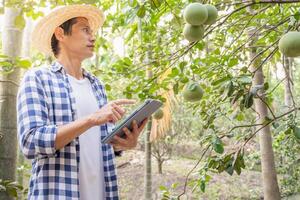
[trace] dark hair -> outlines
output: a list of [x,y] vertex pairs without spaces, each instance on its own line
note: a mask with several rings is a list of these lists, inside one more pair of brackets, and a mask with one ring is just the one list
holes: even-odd
[[[68,20],[59,26],[60,27],[63,29],[65,35],[71,35],[72,33],[72,26],[77,22],[76,19],[77,18],[72,18]],[[59,48],[58,44],[59,42],[56,37],[55,34],[53,34],[51,40],[51,48],[54,55],[57,56],[59,53]]]

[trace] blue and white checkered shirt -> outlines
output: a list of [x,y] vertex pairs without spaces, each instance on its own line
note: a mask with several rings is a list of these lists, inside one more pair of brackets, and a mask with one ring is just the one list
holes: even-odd
[[[32,159],[32,175],[30,181],[28,199],[32,200],[39,199],[53,199],[57,200],[70,199],[74,200],[80,199],[79,188],[79,163],[80,159],[79,155],[79,138],[75,139],[60,150],[55,150],[54,145],[57,132],[60,125],[67,124],[77,119],[75,107],[75,99],[65,71],[62,65],[55,61],[50,68],[44,67],[34,68],[28,71],[24,76],[19,89],[17,99],[18,138],[23,153],[28,159]],[[119,199],[118,194],[117,179],[114,160],[114,153],[112,145],[102,144],[104,175],[105,194],[106,200],[115,200]],[[107,97],[105,93],[104,87],[96,77],[83,70],[83,75],[89,79],[94,93],[100,108],[107,103]],[[99,133],[102,139],[112,127],[108,124],[99,126]]]

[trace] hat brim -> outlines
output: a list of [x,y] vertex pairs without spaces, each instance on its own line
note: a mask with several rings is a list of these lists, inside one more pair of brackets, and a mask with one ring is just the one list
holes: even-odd
[[49,56],[53,56],[51,48],[51,39],[55,29],[66,21],[73,18],[78,17],[83,17],[87,19],[89,23],[90,27],[93,31],[97,31],[103,24],[105,20],[104,13],[99,8],[89,5],[68,5],[70,6],[59,7],[55,9],[50,13],[42,18],[37,24],[34,29],[32,33],[32,44],[36,49]]

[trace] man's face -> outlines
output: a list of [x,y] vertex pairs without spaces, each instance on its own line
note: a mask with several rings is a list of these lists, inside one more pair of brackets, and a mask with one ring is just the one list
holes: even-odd
[[93,54],[95,38],[93,33],[90,27],[87,19],[82,17],[78,17],[75,24],[73,24],[71,34],[69,35],[64,35],[64,39],[61,41],[61,45],[68,53],[78,57],[78,58],[83,59],[91,57]]

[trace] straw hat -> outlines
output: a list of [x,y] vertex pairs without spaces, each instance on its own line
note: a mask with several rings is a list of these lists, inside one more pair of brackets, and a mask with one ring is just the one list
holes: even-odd
[[77,17],[83,17],[87,18],[90,26],[93,31],[97,31],[104,23],[105,17],[102,11],[96,7],[89,5],[70,5],[58,7],[54,9],[47,15],[42,18],[37,24],[34,29],[32,33],[32,45],[44,54],[53,56],[51,48],[51,39],[56,27],[60,26],[62,24],[66,21],[72,18]]

